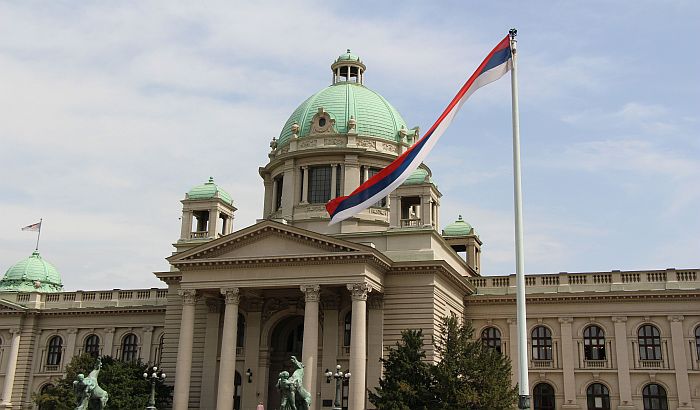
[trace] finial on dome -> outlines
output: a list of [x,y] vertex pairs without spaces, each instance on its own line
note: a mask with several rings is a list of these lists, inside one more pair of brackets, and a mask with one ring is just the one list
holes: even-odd
[[211,176],[210,175],[208,182],[209,183],[214,183],[214,178]]

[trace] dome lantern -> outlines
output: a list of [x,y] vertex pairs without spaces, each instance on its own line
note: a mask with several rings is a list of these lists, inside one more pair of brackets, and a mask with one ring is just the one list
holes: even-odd
[[332,84],[344,82],[363,84],[366,67],[359,57],[358,55],[352,54],[350,49],[347,49],[346,53],[341,54],[334,62],[331,66],[331,69],[333,73],[333,77]]

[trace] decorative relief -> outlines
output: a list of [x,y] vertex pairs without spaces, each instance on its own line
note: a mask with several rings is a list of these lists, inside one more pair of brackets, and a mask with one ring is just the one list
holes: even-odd
[[316,147],[317,141],[316,139],[302,139],[298,146],[300,148],[298,149],[303,149]]
[[289,152],[289,145],[285,145],[285,146],[281,148],[280,152],[282,153],[280,154],[285,154]]
[[9,328],[9,333],[14,335],[15,334],[19,334],[21,333],[21,329],[19,328],[11,328],[10,330]]
[[300,287],[301,291],[305,294],[305,302],[319,302],[320,298],[320,285],[301,285]]
[[222,293],[225,297],[225,303],[228,304],[233,304],[238,305],[240,302],[240,289],[238,288],[222,288],[221,291],[221,295]]
[[348,284],[347,287],[349,291],[350,289],[352,300],[355,301],[367,301],[368,293],[371,292],[371,287],[366,283],[355,283],[353,284]]
[[106,334],[114,333],[115,331],[115,327],[108,327],[104,329]]
[[623,316],[614,316],[616,317],[612,317],[612,321],[616,323],[624,323],[627,321],[627,317]]
[[181,289],[178,293],[183,299],[183,304],[186,305],[195,305],[197,301],[197,295],[196,290],[192,289]]
[[398,153],[398,149],[397,146],[392,144],[381,142],[380,144],[380,148],[382,151],[394,153]]
[[345,141],[341,138],[326,138],[324,141],[324,145],[329,146],[341,146],[345,144]]
[[154,326],[146,326],[142,328],[145,333],[149,333],[153,332],[154,328]]
[[371,214],[375,214],[385,216],[389,215],[388,214],[387,210],[379,208],[369,208],[369,213]]
[[573,322],[573,318],[571,317],[561,317],[558,319],[559,323],[564,324],[570,324]]
[[319,107],[317,114],[313,117],[311,127],[311,134],[336,133],[335,124],[335,120],[321,107]]
[[70,336],[72,334],[76,334],[78,330],[77,328],[69,328],[68,330],[67,328],[67,332]]
[[376,150],[376,146],[375,141],[366,139],[357,139],[356,145],[360,147],[363,147],[369,149]]
[[684,316],[682,315],[670,315],[672,316],[668,316],[668,320],[672,322],[681,322],[684,320]]

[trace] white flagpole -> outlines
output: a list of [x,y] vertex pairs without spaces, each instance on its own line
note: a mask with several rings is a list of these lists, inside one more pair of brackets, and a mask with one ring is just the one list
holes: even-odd
[[38,233],[37,238],[36,246],[35,250],[38,251],[39,241],[40,237],[41,229],[43,222],[43,218],[40,218]]
[[521,169],[520,160],[520,143],[518,97],[516,40],[517,30],[512,28],[509,33],[511,38],[512,65],[511,74],[512,96],[513,151],[514,187],[515,229],[516,263],[516,295],[517,315],[519,379],[519,409],[530,409],[530,402],[528,372],[527,335],[524,266],[523,237],[522,208]]

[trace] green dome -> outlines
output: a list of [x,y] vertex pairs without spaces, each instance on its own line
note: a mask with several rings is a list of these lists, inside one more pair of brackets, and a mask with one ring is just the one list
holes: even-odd
[[443,230],[443,236],[466,236],[475,234],[473,227],[469,223],[465,222],[460,214],[458,220],[446,226]]
[[191,189],[187,194],[187,199],[202,200],[217,198],[221,199],[227,203],[232,204],[232,199],[230,195],[222,188],[215,183],[213,177],[210,177],[208,182],[197,186]]
[[379,94],[360,84],[348,82],[339,82],[321,90],[307,99],[294,111],[285,124],[280,134],[278,144],[283,144],[289,141],[292,134],[292,127],[295,123],[299,125],[298,137],[308,136],[311,128],[312,119],[318,112],[319,108],[323,108],[335,122],[337,132],[343,134],[347,133],[348,122],[352,117],[356,122],[356,131],[358,135],[376,137],[395,142],[400,141],[399,129],[407,128],[404,120],[395,108]]
[[429,175],[428,171],[422,168],[418,168],[404,181],[402,185],[418,185],[422,184],[426,182],[426,177],[428,183],[433,183],[432,179]]
[[20,261],[6,271],[4,276],[0,281],[0,291],[35,292],[57,292],[61,291],[63,286],[61,276],[55,267],[41,257],[38,251],[34,251],[31,256]]
[[352,54],[350,49],[347,49],[346,53],[341,54],[336,60],[336,62],[347,61],[355,61],[359,62],[360,60],[359,56]]

